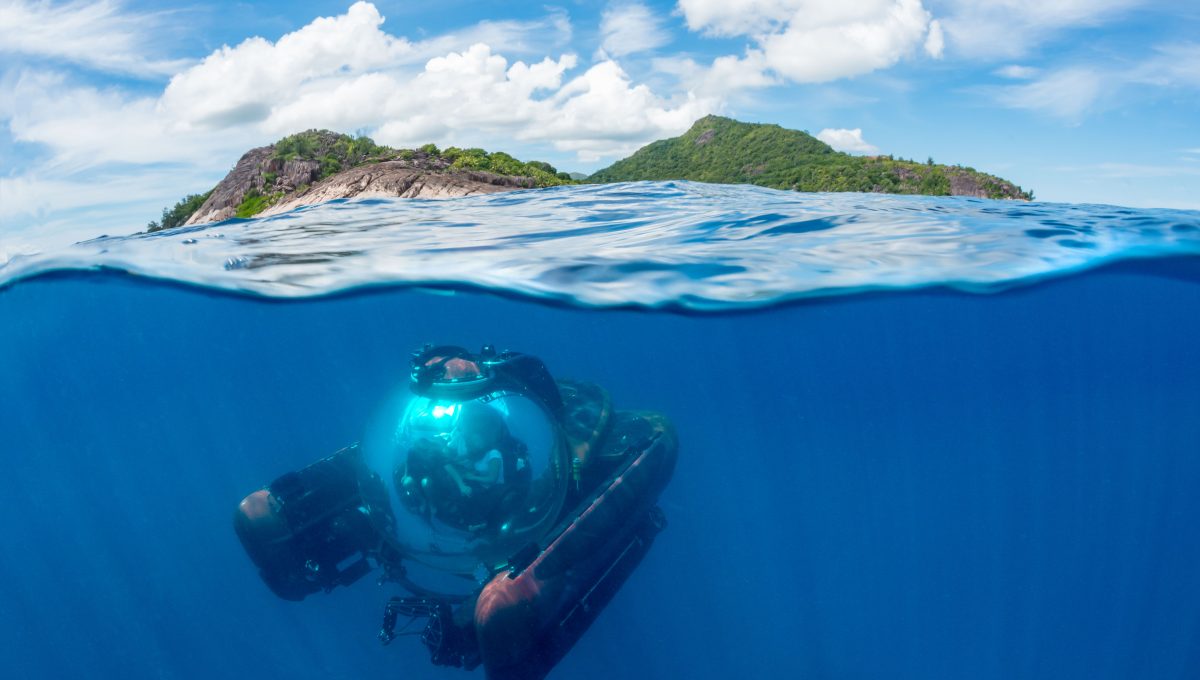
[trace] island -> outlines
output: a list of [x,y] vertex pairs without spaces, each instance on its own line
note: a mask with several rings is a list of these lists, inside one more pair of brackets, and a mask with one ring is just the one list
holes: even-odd
[[752,124],[712,115],[700,119],[682,136],[656,141],[591,176],[562,172],[542,161],[523,162],[506,153],[453,147],[442,150],[430,143],[415,149],[392,149],[361,135],[356,137],[324,130],[311,130],[288,136],[271,145],[248,150],[224,179],[207,193],[188,195],[148,225],[148,231],[241,218],[273,215],[303,206],[340,198],[369,197],[443,198],[582,183],[605,183],[650,180],[687,180],[715,183],[741,183],[806,192],[864,192],[1032,200],[1034,195],[1009,181],[968,167],[902,159],[891,156],[857,156],[839,152],[807,133],[769,124]]

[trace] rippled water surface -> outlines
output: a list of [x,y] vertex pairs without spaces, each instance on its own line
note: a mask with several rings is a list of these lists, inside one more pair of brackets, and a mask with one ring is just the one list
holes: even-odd
[[61,250],[12,256],[0,269],[0,283],[52,270],[106,267],[182,282],[277,297],[316,296],[358,287],[395,284],[465,286],[601,306],[668,306],[695,309],[730,309],[806,297],[870,290],[943,285],[966,290],[989,290],[1125,258],[1200,254],[1200,212],[871,194],[806,194],[753,187],[679,182],[642,183],[566,187],[445,200],[339,200],[260,220],[242,220],[121,238],[101,238]]

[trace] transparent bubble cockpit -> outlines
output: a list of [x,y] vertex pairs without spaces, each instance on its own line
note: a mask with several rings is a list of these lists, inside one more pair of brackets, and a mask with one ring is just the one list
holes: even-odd
[[566,493],[568,472],[565,447],[559,444],[559,434],[545,408],[522,393],[500,389],[472,398],[413,396],[402,413],[386,453],[374,457],[372,464],[391,493],[398,540],[412,559],[437,570],[468,575],[499,564],[548,530],[560,511]]

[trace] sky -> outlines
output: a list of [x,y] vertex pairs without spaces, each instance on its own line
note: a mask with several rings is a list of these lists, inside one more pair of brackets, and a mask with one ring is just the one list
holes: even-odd
[[656,139],[677,136],[707,113],[808,131],[841,151],[961,164],[1010,179],[1046,201],[1200,209],[1200,2],[1194,0],[709,0],[528,3],[446,0],[436,2],[180,2],[0,0],[0,249],[18,253],[23,242],[76,239],[136,232],[186,194],[207,192],[247,150],[312,127],[365,135],[392,146],[480,147],[582,173],[600,169]]

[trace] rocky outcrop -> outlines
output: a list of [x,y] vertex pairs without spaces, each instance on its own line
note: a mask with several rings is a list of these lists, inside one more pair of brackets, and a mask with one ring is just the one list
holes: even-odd
[[329,162],[340,164],[343,159],[330,160],[329,149],[349,137],[323,131],[314,131],[303,135],[310,144],[306,158],[281,147],[289,138],[271,146],[255,148],[243,155],[234,168],[214,189],[209,197],[186,221],[187,225],[208,223],[246,215],[263,216],[277,214],[298,207],[340,198],[363,197],[447,198],[536,187],[535,178],[455,168],[450,158],[434,149],[394,150],[376,147],[382,154],[343,171],[330,174]]
[[298,159],[285,160],[273,156],[274,146],[253,149],[242,156],[234,168],[214,189],[210,197],[185,223],[189,225],[219,221],[233,217],[238,207],[253,189],[264,195],[273,192],[285,195],[306,187],[316,180],[320,171],[320,165],[317,161]]
[[262,165],[271,159],[273,152],[273,146],[252,149],[244,154],[232,170],[214,189],[209,197],[184,224],[189,225],[220,221],[234,216],[237,206],[241,204],[252,187],[263,186]]
[[304,191],[281,199],[258,216],[278,214],[301,206],[314,204],[340,198],[369,198],[388,197],[411,198],[446,198],[507,191],[536,186],[531,178],[499,175],[481,172],[421,169],[409,161],[398,160],[363,165],[326,178]]
[[999,198],[1021,200],[1029,200],[1029,194],[1014,184],[996,177],[976,172],[971,172],[964,169],[951,167],[946,169],[945,173],[950,183],[950,194],[954,196],[960,196],[980,198]]

